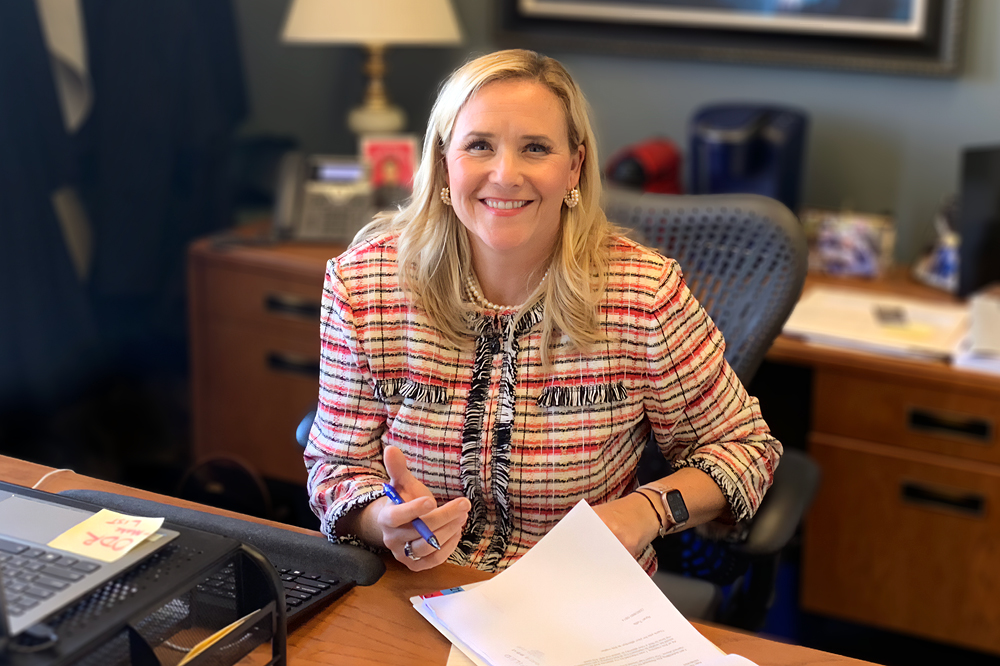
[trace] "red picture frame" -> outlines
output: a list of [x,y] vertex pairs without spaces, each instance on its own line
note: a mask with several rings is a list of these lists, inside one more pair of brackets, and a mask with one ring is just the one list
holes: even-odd
[[412,191],[413,178],[418,162],[418,143],[415,135],[374,135],[361,138],[360,146],[361,158],[367,165],[371,183],[374,188],[400,188]]

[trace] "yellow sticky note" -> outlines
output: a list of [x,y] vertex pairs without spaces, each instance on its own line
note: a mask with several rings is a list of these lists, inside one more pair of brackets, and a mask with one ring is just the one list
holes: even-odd
[[164,518],[150,518],[130,516],[103,509],[82,522],[71,528],[48,543],[52,547],[104,562],[112,562],[122,557],[141,542],[157,532],[163,523]]

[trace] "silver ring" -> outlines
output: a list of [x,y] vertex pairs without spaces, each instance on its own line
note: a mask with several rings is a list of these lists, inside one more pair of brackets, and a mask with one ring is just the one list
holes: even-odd
[[421,557],[415,555],[411,546],[411,542],[404,542],[404,552],[407,557],[413,561],[417,561],[421,559]]

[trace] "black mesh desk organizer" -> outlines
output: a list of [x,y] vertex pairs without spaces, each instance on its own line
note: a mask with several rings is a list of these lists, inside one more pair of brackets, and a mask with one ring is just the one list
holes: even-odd
[[[42,496],[82,508],[106,508],[127,514],[166,517],[166,525],[182,535],[142,563],[44,622],[58,638],[54,645],[35,652],[24,652],[18,641],[31,641],[19,635],[0,657],[0,666],[34,666],[64,664],[87,666],[172,666],[179,663],[200,640],[240,619],[242,624],[184,666],[220,666],[233,663],[255,650],[254,663],[281,666],[286,663],[286,632],[355,585],[370,585],[379,579],[386,567],[379,556],[355,547],[328,543],[323,537],[137,498],[90,490],[69,490],[55,495],[13,486],[19,494]],[[334,581],[308,599],[286,607],[286,594],[297,586],[319,589],[315,581]],[[304,586],[293,573],[317,577]]]
[[[0,659],[4,666],[31,666],[71,664],[78,666],[173,666],[189,656],[189,666],[217,666],[234,663],[257,649],[262,657],[255,663],[279,666],[285,664],[286,644],[285,608],[281,596],[281,582],[275,570],[257,550],[231,538],[179,526],[168,521],[164,524],[181,534],[147,559],[49,617],[43,622],[11,639]],[[2,485],[23,496],[37,496],[84,509],[96,509],[93,504],[29,489]],[[192,655],[192,649],[204,639],[229,626],[234,627],[202,652]]]

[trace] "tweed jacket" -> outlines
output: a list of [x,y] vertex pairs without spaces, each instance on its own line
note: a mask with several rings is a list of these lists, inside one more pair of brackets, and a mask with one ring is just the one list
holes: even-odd
[[[782,449],[762,419],[756,399],[749,396],[725,360],[723,337],[686,287],[677,263],[622,237],[613,241],[606,291],[598,310],[604,341],[582,352],[557,335],[550,349],[550,366],[543,369],[540,350],[543,301],[520,316],[482,312],[473,319],[477,337],[462,349],[449,343],[398,285],[395,235],[385,234],[357,245],[328,263],[321,315],[321,370],[318,411],[305,453],[310,503],[329,539],[336,540],[336,522],[346,513],[383,495],[382,448],[393,444],[405,454],[411,470],[441,502],[465,495],[473,505],[460,542],[449,561],[492,571],[505,569],[544,535],[582,498],[593,506],[619,498],[635,488],[639,457],[651,430],[663,455],[675,467],[692,466],[707,472],[720,487],[737,522],[752,517],[770,483]],[[649,546],[638,560],[649,571],[655,570],[655,555]]]

